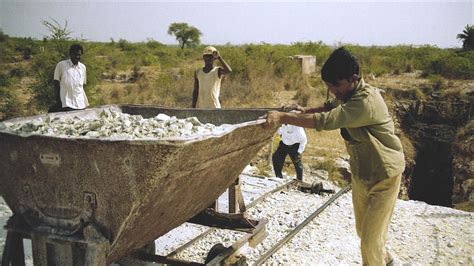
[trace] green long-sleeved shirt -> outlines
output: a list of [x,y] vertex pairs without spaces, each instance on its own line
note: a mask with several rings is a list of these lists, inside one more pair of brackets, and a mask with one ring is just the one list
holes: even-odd
[[326,130],[332,130],[341,128],[341,135],[344,137],[347,150],[350,157],[350,163],[352,174],[365,182],[372,182],[396,176],[402,173],[405,167],[405,162],[402,145],[399,139],[395,134],[394,129],[394,124],[387,107],[379,91],[375,88],[367,84],[361,79],[358,83],[352,96],[344,103],[342,103],[327,112],[319,113],[314,114],[315,127],[317,131]]

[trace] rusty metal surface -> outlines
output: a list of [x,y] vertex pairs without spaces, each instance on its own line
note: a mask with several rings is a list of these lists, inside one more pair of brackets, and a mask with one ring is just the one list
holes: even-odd
[[[164,113],[182,118],[195,115],[201,122],[217,124],[228,123],[237,124],[234,130],[221,135],[180,141],[140,140],[114,140],[61,138],[33,135],[25,137],[0,131],[0,193],[15,214],[22,215],[35,230],[61,235],[83,234],[82,229],[91,224],[111,242],[106,261],[112,262],[149,243],[192,217],[211,204],[233,183],[245,166],[270,139],[276,130],[265,130],[261,128],[262,121],[252,121],[266,113],[266,109],[203,110],[195,109],[175,109],[146,106],[128,106],[105,106],[131,114],[141,114],[145,118]],[[72,116],[76,115],[93,116],[104,107],[56,115]]]

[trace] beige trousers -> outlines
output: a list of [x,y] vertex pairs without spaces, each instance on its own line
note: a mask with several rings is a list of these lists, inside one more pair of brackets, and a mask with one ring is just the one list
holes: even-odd
[[389,256],[386,251],[385,245],[387,237],[388,228],[397,198],[399,193],[401,180],[401,175],[372,183],[363,183],[356,177],[352,177],[352,198],[353,202],[357,233],[361,241],[361,253],[364,266],[365,265],[373,266],[384,265],[388,262]]

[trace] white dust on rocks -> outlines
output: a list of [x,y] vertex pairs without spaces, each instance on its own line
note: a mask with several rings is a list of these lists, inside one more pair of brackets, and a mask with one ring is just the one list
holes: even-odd
[[[447,265],[474,264],[474,214],[445,207],[429,205],[423,202],[398,200],[395,209],[388,234],[387,250],[396,258],[396,265],[408,264],[421,265]],[[265,262],[269,265],[360,265],[361,261],[359,240],[356,233],[351,197],[351,192],[347,192],[331,205],[311,222]],[[250,265],[254,264],[262,255],[321,206],[330,197],[304,193],[294,190],[287,190],[270,196],[247,211],[248,217],[252,219],[269,219],[265,230],[270,234],[254,249],[248,248],[244,253]],[[220,243],[228,247],[243,234],[228,230],[216,230],[176,256],[178,258],[190,261],[203,262],[206,256],[213,245]]]
[[33,134],[74,138],[113,138],[126,139],[187,138],[211,134],[218,134],[230,130],[234,126],[225,124],[218,126],[208,123],[202,123],[195,117],[190,117],[183,119],[179,119],[174,116],[169,116],[165,114],[160,114],[151,118],[144,118],[140,115],[134,115],[108,110],[104,110],[95,118],[84,118],[79,116],[75,116],[71,118],[64,118],[57,116],[38,117],[30,121],[25,121],[16,123],[12,122],[8,122],[0,123],[0,129],[18,134]]

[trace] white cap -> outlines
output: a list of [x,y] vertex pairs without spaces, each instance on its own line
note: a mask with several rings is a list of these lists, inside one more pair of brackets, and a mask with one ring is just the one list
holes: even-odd
[[217,52],[217,49],[215,47],[211,46],[208,46],[204,49],[203,54],[204,55],[209,55],[207,54],[211,55],[215,53],[213,52]]

